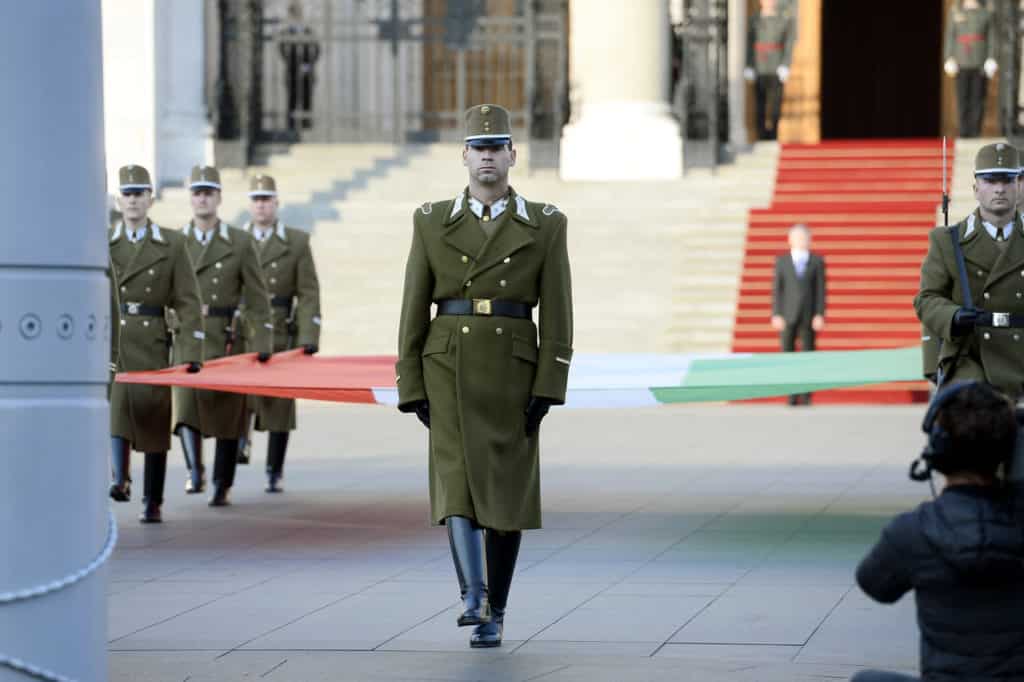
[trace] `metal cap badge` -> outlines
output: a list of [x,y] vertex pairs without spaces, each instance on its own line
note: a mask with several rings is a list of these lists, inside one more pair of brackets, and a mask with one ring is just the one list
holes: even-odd
[[497,146],[511,143],[511,132],[510,115],[507,109],[497,105],[489,104],[482,104],[470,108],[465,112],[466,132],[465,143],[469,146],[479,147],[492,146]]

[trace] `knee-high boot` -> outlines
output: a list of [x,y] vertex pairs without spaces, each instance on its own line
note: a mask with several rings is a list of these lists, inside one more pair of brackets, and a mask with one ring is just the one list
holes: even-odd
[[470,519],[459,516],[449,516],[446,521],[451,550],[463,598],[463,611],[456,622],[460,627],[488,623],[490,619],[490,609],[488,601],[488,590],[484,575],[483,554],[483,531],[475,526]]
[[522,535],[521,531],[497,531],[489,529],[485,531],[485,542],[489,595],[492,619],[490,623],[478,625],[471,636],[470,645],[474,648],[488,648],[500,646],[502,642],[504,617],[511,584],[520,547]]
[[126,502],[130,500],[131,489],[130,462],[130,443],[121,436],[111,436],[111,458],[112,480],[109,491],[110,498],[118,502]]
[[209,502],[210,506],[216,507],[229,505],[228,493],[233,484],[236,471],[239,439],[225,439],[217,438],[216,445],[213,479],[214,492]]
[[280,481],[283,477],[283,469],[289,437],[289,431],[270,432],[268,439],[268,447],[266,467],[267,483],[265,490],[269,493],[278,493],[283,491]]
[[167,452],[155,452],[145,454],[143,510],[139,517],[141,523],[162,523],[162,518],[161,508],[165,483],[167,464]]
[[186,465],[190,472],[190,476],[185,485],[185,491],[189,494],[195,494],[203,492],[205,488],[205,471],[203,463],[203,441],[202,436],[196,429],[182,424],[178,429],[178,433],[184,454]]

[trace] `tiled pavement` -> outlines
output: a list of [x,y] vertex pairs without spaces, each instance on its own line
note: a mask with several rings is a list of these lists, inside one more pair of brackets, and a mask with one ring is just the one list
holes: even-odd
[[[852,407],[680,406],[628,411],[554,411],[545,423],[542,444],[545,529],[527,533],[509,607],[505,647],[491,651],[468,650],[468,630],[454,627],[457,589],[443,532],[427,524],[425,433],[416,420],[383,407],[304,404],[289,456],[285,495],[265,495],[259,463],[241,469],[231,508],[217,511],[180,491],[184,476],[180,452],[173,452],[164,525],[144,527],[135,522],[139,502],[116,506],[123,538],[110,568],[109,633],[112,680],[354,680],[541,680],[545,682],[653,680],[843,680],[863,666],[915,669],[918,642],[911,599],[889,607],[872,604],[853,584],[853,569],[888,517],[921,501],[928,490],[905,479],[906,464],[920,448],[920,407]],[[264,440],[259,437],[256,460],[262,463]],[[141,458],[136,461],[135,480],[141,484]]]

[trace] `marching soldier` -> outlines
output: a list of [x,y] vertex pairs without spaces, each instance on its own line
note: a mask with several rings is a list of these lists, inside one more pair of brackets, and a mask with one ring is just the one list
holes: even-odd
[[956,78],[956,87],[959,125],[959,136],[967,138],[980,136],[984,114],[987,80],[993,78],[998,69],[996,58],[995,24],[992,13],[977,0],[958,0],[951,8],[946,24],[944,53],[945,57],[944,69],[948,76]]
[[[942,380],[985,380],[1013,397],[1019,397],[1024,387],[1024,225],[1017,210],[1019,155],[1015,148],[1005,142],[985,146],[977,153],[974,191],[979,207],[953,228],[936,228],[931,233],[928,253],[923,263],[920,290],[914,301],[917,314],[923,324],[942,338],[938,367]],[[961,252],[972,303],[980,307],[966,306],[957,252]],[[958,247],[954,249],[950,229],[955,229]]]
[[776,139],[782,104],[784,84],[788,79],[796,33],[796,25],[793,14],[786,3],[780,6],[777,0],[760,0],[760,11],[751,17],[748,33],[747,56],[747,65],[744,71],[744,77],[755,84],[755,107],[757,123],[758,139],[765,140]]
[[[198,372],[201,366],[203,331],[198,286],[184,240],[177,231],[162,229],[146,217],[152,202],[152,185],[148,171],[141,166],[129,165],[119,169],[121,221],[109,229],[112,306],[112,372],[162,369],[168,366],[170,337],[165,320],[165,310],[173,307],[180,325],[173,342],[177,361],[188,364],[190,372]],[[130,499],[130,449],[145,453],[143,510],[139,518],[142,523],[160,523],[171,427],[171,392],[169,387],[111,383],[110,404],[113,479],[109,494],[115,501],[124,502]]]
[[[523,530],[541,526],[538,448],[540,423],[551,405],[563,405],[572,353],[572,303],[565,216],[553,205],[528,201],[508,185],[508,172],[515,162],[508,111],[496,105],[479,105],[468,110],[463,164],[469,169],[469,186],[450,200],[425,204],[414,212],[412,244],[407,263],[399,333],[399,358],[396,367],[400,411],[414,412],[429,430],[429,479],[432,522],[446,525],[464,603],[458,626],[476,625],[470,641],[472,647],[500,646],[506,604]],[[533,308],[539,304],[539,331],[533,320]],[[437,316],[431,319],[431,304],[437,304]]]
[[[221,201],[221,186],[218,170],[208,166],[196,166],[191,171],[190,184],[193,219],[182,229],[195,270],[205,311],[205,332],[204,355],[207,360],[242,353],[239,307],[244,297],[247,314],[246,336],[253,339],[252,345],[261,363],[269,360],[272,350],[272,330],[269,300],[255,244],[249,233],[221,222],[216,213]],[[209,506],[225,506],[234,479],[239,441],[243,431],[246,395],[175,387],[175,431],[180,437],[190,475],[185,492],[201,493],[205,486],[202,452],[202,437],[212,437],[217,439],[213,479],[214,490]]]
[[[307,355],[318,352],[320,325],[320,307],[319,286],[310,244],[310,235],[305,231],[285,226],[278,218],[278,200],[275,180],[266,174],[251,178],[249,192],[252,221],[242,228],[255,238],[270,296],[275,352],[301,347]],[[294,399],[251,396],[249,403],[255,415],[256,430],[269,431],[266,465],[267,482],[266,493],[282,492],[281,481],[289,433],[296,428],[296,408]],[[239,455],[239,462],[248,462],[247,451],[251,437],[248,428]]]

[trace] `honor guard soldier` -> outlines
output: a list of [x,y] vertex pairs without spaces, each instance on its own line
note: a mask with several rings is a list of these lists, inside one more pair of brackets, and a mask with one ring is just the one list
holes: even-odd
[[[216,213],[221,201],[221,186],[218,170],[208,166],[196,166],[191,170],[190,185],[193,220],[182,229],[194,267],[205,312],[204,356],[207,360],[242,353],[239,307],[244,299],[247,312],[245,336],[252,339],[251,350],[256,350],[260,363],[269,360],[272,350],[272,325],[270,321],[270,303],[255,243],[250,234],[221,222]],[[185,487],[188,493],[201,493],[205,485],[202,451],[202,437],[213,437],[217,440],[213,476],[214,492],[210,500],[211,507],[228,505],[228,493],[233,483],[237,460],[238,446],[244,427],[246,395],[175,387],[175,431],[180,437],[190,475]]]
[[955,0],[946,23],[944,52],[945,56],[944,71],[951,77],[956,77],[956,91],[960,137],[973,138],[980,136],[984,114],[987,80],[993,78],[998,69],[996,58],[995,23],[992,13],[978,0]]
[[[457,623],[476,626],[470,641],[472,647],[500,646],[506,604],[523,530],[541,527],[538,448],[540,423],[550,406],[564,403],[572,351],[572,303],[565,216],[554,205],[530,202],[508,185],[508,172],[515,162],[508,111],[496,105],[480,105],[467,110],[463,163],[469,171],[469,186],[449,200],[425,204],[414,212],[412,244],[407,263],[399,333],[399,356],[396,368],[400,411],[414,412],[429,430],[429,485],[432,522],[446,525],[464,607]],[[539,305],[539,341],[532,310]],[[437,316],[431,319],[431,304],[437,304]]]
[[[162,229],[147,218],[153,188],[148,171],[137,164],[119,169],[119,203],[122,220],[109,230],[113,332],[112,339],[112,372],[162,369],[168,366],[171,340],[165,320],[165,311],[172,307],[179,322],[178,332],[173,339],[174,352],[179,362],[188,364],[190,372],[197,372],[201,367],[203,334],[199,290],[183,237],[178,231]],[[145,453],[143,509],[139,520],[145,523],[160,523],[171,428],[171,391],[169,387],[111,383],[110,404],[113,479],[109,495],[116,501],[125,502],[130,498],[130,449]]]
[[[270,297],[275,352],[301,347],[309,355],[317,353],[321,321],[319,285],[310,245],[310,235],[305,231],[285,226],[278,218],[279,205],[275,180],[266,174],[251,178],[249,195],[252,220],[243,227],[255,239]],[[296,407],[294,399],[251,396],[248,403],[255,416],[255,428],[260,431],[269,431],[266,465],[267,484],[265,490],[269,493],[281,492],[281,482],[289,432],[296,428]],[[247,463],[251,436],[249,426],[251,422],[247,415],[247,428],[239,454],[239,462]],[[243,311],[243,321],[249,317]]]
[[977,153],[974,191],[979,207],[964,220],[951,228],[936,228],[931,233],[928,253],[922,266],[920,290],[914,301],[917,314],[922,323],[942,338],[938,369],[941,383],[950,380],[984,380],[1015,398],[1021,395],[1024,384],[1024,226],[1017,210],[1019,155],[1015,148],[1005,142],[983,146]]
[[744,77],[755,84],[755,104],[758,138],[762,140],[776,139],[783,98],[783,87],[788,78],[797,28],[792,14],[787,5],[780,6],[777,0],[760,0],[760,11],[752,17],[748,31],[747,60]]

